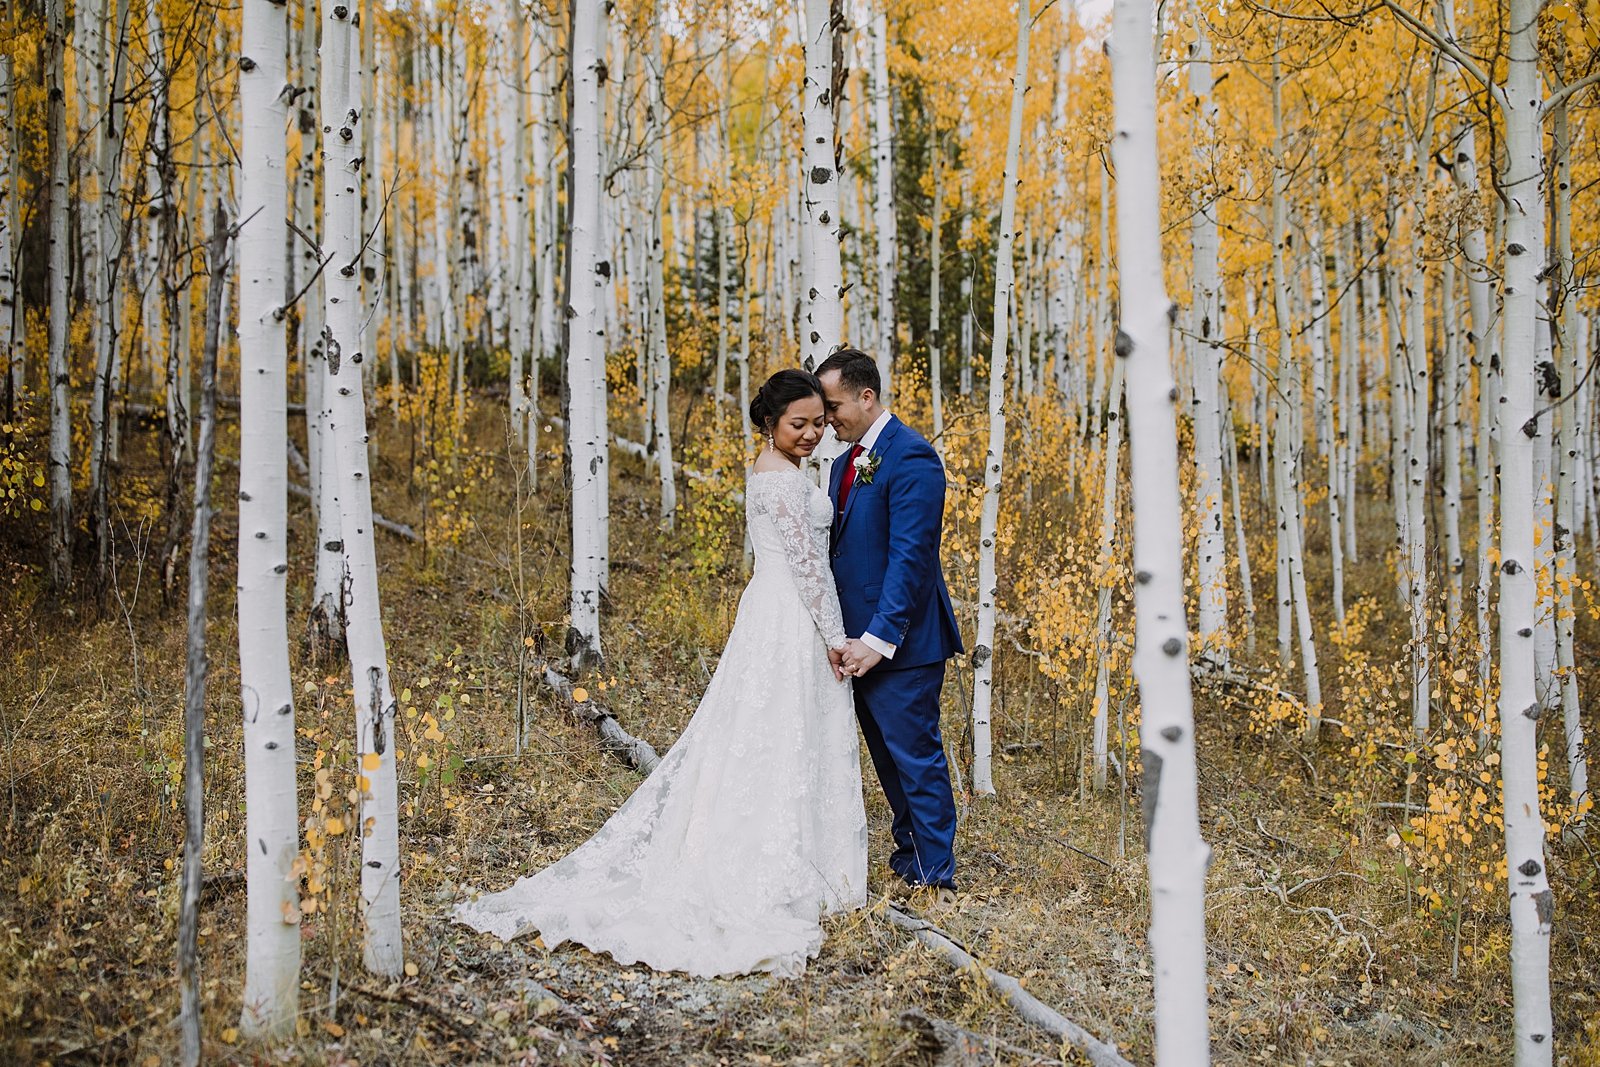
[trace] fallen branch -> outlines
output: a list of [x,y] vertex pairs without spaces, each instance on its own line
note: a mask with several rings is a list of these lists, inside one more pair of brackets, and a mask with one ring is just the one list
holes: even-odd
[[[421,538],[412,527],[388,519],[374,512],[372,517],[374,526],[414,543],[421,543]],[[293,495],[309,500],[313,499],[310,489],[289,481],[287,488],[289,492]]]
[[900,1024],[916,1034],[922,1051],[933,1056],[936,1067],[966,1067],[998,1062],[995,1052],[1003,1051],[1020,1063],[1030,1065],[1059,1064],[1059,1060],[1040,1055],[1022,1047],[970,1030],[944,1019],[928,1015],[916,1008],[901,1012]]
[[648,774],[660,763],[660,757],[649,743],[634,737],[621,727],[612,713],[591,697],[581,702],[573,700],[573,683],[553,668],[547,666],[544,673],[545,683],[567,702],[569,713],[593,725],[599,734],[603,748],[639,771]]
[[1025,1021],[1044,1030],[1070,1045],[1096,1067],[1132,1067],[1112,1045],[1106,1044],[1026,991],[1018,980],[995,969],[983,965],[936,926],[903,911],[891,904],[887,906],[885,915],[892,924],[911,933],[923,944],[958,969],[970,968],[982,975]]

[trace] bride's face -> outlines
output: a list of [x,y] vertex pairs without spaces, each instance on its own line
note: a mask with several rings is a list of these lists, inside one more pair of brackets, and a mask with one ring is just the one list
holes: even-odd
[[820,397],[814,395],[792,401],[778,419],[773,429],[773,443],[777,450],[802,459],[809,457],[821,441],[826,424],[823,402]]

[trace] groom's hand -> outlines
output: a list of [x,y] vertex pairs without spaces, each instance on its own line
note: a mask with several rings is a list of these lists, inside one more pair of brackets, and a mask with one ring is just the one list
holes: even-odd
[[843,655],[843,662],[847,673],[855,677],[864,676],[883,659],[882,655],[858,639],[848,639]]
[[842,681],[845,677],[844,661],[845,649],[829,649],[827,653],[836,681]]

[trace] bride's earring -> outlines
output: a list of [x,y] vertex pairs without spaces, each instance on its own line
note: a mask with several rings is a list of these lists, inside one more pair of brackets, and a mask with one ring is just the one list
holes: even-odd
[[767,434],[767,443],[769,451],[776,451],[775,440],[775,435],[771,433]]

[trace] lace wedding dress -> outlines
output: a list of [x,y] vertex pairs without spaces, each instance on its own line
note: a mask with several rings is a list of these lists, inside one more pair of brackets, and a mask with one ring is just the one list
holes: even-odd
[[719,665],[692,719],[658,766],[593,837],[563,859],[503,891],[457,905],[456,920],[505,940],[537,931],[550,948],[570,939],[622,962],[709,976],[765,971],[782,976],[798,975],[822,946],[821,915],[866,904],[866,839],[856,726],[849,682],[835,682],[826,653],[846,638],[827,554],[832,510],[828,496],[797,470],[755,473],[748,480],[745,511],[757,561]]

